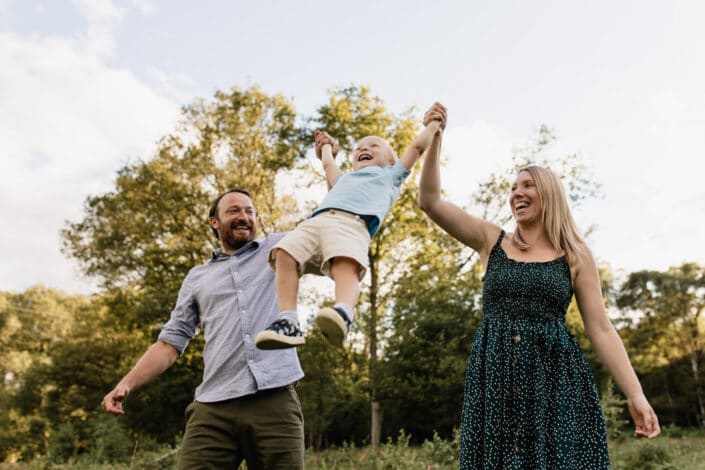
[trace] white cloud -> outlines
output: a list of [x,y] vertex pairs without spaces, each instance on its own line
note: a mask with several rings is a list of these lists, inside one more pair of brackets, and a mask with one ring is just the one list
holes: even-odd
[[[82,204],[86,197],[108,189],[117,169],[130,159],[149,156],[156,140],[173,127],[179,111],[178,105],[152,90],[128,71],[109,67],[101,60],[100,51],[89,53],[76,40],[38,36],[25,37],[11,33],[0,33],[0,144],[0,171],[3,181],[0,191],[0,218],[3,223],[0,248],[0,289],[21,290],[37,282],[71,291],[88,291],[92,286],[77,276],[75,265],[60,254],[58,232],[67,220],[80,220]],[[89,14],[114,21],[119,15],[115,11],[95,9]]]
[[188,101],[194,96],[198,96],[200,94],[196,91],[196,87],[192,77],[188,73],[182,72],[168,73],[154,66],[148,67],[148,74],[156,90],[163,95],[175,102],[184,103]]
[[111,0],[72,0],[73,2],[86,19],[88,23],[88,28],[86,32],[82,34],[78,42],[86,51],[100,57],[108,57],[112,56],[115,49],[115,34],[117,28],[126,15],[127,10],[114,4]]
[[157,9],[153,2],[146,0],[130,0],[130,4],[141,14],[145,16],[151,15],[155,13]]

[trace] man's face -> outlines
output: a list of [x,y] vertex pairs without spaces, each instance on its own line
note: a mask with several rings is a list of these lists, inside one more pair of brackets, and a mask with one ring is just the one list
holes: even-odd
[[237,192],[233,192],[226,195],[219,201],[215,217],[210,218],[210,224],[218,233],[221,246],[224,252],[231,253],[242,247],[248,242],[255,239],[257,230],[256,213],[254,206],[251,200],[247,195]]

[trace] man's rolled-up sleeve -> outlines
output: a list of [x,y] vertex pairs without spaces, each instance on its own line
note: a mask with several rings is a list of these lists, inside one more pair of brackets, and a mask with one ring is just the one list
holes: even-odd
[[158,340],[169,344],[175,347],[180,354],[183,353],[192,337],[193,337],[200,322],[199,310],[194,288],[195,280],[191,270],[184,280],[180,289],[176,305],[172,312],[169,320],[163,327],[159,335]]

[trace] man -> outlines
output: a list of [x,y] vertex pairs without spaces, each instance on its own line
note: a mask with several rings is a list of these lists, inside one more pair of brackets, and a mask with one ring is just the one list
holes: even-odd
[[102,405],[108,413],[123,414],[122,404],[129,393],[143,385],[169,368],[183,351],[199,325],[205,335],[203,382],[196,388],[194,400],[186,409],[186,426],[179,463],[181,469],[211,468],[216,469],[237,468],[244,458],[249,469],[303,468],[303,417],[294,385],[303,375],[295,349],[263,352],[254,346],[254,335],[278,318],[278,305],[274,283],[274,273],[268,266],[268,252],[284,236],[278,233],[256,241],[256,211],[248,192],[241,189],[232,189],[220,195],[214,202],[209,214],[212,231],[220,243],[220,249],[214,251],[208,262],[191,270],[183,281],[175,308],[156,341],[139,360],[135,366],[103,400]]

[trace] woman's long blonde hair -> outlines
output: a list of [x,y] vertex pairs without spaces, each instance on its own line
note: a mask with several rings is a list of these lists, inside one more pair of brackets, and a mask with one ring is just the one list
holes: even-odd
[[[584,253],[587,248],[584,240],[578,230],[570,211],[563,185],[555,173],[549,169],[536,165],[531,165],[521,169],[519,173],[526,171],[531,175],[536,185],[541,211],[541,220],[547,233],[549,241],[556,251],[565,253],[571,267],[576,262],[579,255]],[[526,250],[530,246],[522,239],[518,226],[514,237],[512,237],[515,244],[520,250]]]

